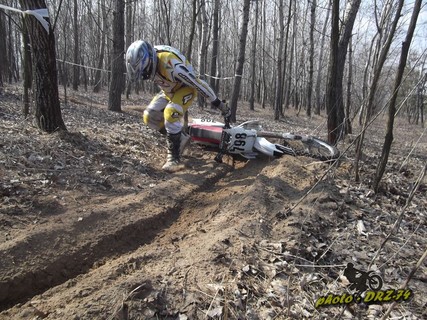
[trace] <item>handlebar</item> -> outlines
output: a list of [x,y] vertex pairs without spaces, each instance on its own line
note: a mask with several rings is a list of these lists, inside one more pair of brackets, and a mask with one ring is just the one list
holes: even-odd
[[224,115],[224,129],[229,129],[231,128],[230,123],[231,115],[232,114],[228,113]]
[[[230,136],[227,132],[223,130],[222,132],[221,139],[219,146],[219,150],[218,154],[214,158],[216,162],[220,163],[224,162],[222,160],[223,157],[227,152],[230,139]],[[229,129],[231,128],[230,123],[231,114],[228,114],[224,115],[224,124],[223,129]]]

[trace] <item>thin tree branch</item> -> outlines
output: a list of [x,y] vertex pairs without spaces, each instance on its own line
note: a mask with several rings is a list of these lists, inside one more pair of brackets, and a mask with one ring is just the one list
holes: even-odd
[[389,233],[383,242],[370,263],[368,268],[369,270],[376,259],[379,255],[381,251],[390,238],[397,233],[407,208],[411,202],[423,179],[426,173],[427,169],[427,162],[426,162],[417,179],[406,201],[405,205],[402,209],[398,217]]
[[[410,281],[414,275],[423,263],[427,256],[427,247],[423,254],[420,258],[415,266],[411,271],[408,276],[405,282],[401,285],[399,289],[405,289],[408,285]],[[384,320],[388,318],[392,310],[394,309],[398,302],[396,301],[394,301],[389,307],[388,309],[381,319],[382,320]]]

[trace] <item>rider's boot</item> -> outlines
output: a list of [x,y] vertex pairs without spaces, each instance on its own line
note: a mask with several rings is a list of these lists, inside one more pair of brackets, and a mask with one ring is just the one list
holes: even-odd
[[179,153],[181,157],[183,153],[187,147],[190,143],[190,135],[186,133],[182,132],[181,135],[181,139]]
[[173,134],[167,133],[167,146],[168,150],[167,155],[167,160],[165,164],[164,164],[162,168],[164,171],[171,172],[176,172],[181,170],[185,168],[185,165],[181,163],[180,158],[181,137],[181,133],[175,134]]

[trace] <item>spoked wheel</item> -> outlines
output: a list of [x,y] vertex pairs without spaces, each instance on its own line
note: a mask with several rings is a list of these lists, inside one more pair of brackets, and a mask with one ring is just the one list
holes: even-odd
[[304,135],[298,135],[298,134],[270,132],[259,131],[257,136],[261,136],[267,138],[273,142],[273,139],[280,141],[278,144],[282,145],[286,154],[290,154],[289,149],[293,149],[292,150],[296,156],[305,156],[324,161],[328,161],[335,160],[340,156],[339,150],[335,147],[324,141],[318,138]]

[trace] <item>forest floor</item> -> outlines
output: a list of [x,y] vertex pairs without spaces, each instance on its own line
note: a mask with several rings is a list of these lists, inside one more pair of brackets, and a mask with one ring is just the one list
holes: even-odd
[[[216,164],[213,153],[191,144],[184,157],[187,169],[173,175],[161,171],[166,152],[164,138],[141,123],[141,112],[148,100],[135,95],[123,102],[123,113],[106,111],[107,94],[67,92],[67,104],[62,93],[63,117],[69,131],[50,134],[43,133],[21,115],[21,94],[19,88],[8,86],[0,98],[0,319],[333,319],[379,319],[399,296],[401,287],[427,247],[427,179],[423,179],[409,204],[405,204],[427,160],[427,135],[422,127],[408,124],[405,119],[397,119],[393,151],[378,194],[370,189],[383,141],[385,116],[381,116],[368,130],[360,171],[362,181],[355,183],[353,168],[354,150],[352,146],[335,167],[304,157],[290,157],[235,162],[226,156],[224,164]],[[270,129],[308,133],[324,138],[326,119],[321,116],[308,117],[289,109],[281,122],[273,122],[271,110],[258,107],[253,112],[243,103],[238,110],[238,120],[261,119]],[[427,317],[427,269],[424,261],[411,279],[403,296],[391,313],[392,319],[419,319]],[[372,270],[383,278],[382,290],[396,289],[390,300],[383,298],[370,305],[375,299],[366,292],[358,303],[352,301],[350,283],[343,273],[348,262],[363,271]],[[400,226],[374,260],[376,253],[402,213],[403,217]],[[334,306],[317,306],[328,293]],[[344,151],[352,141],[354,134],[338,145]],[[191,117],[210,114],[193,107]]]

